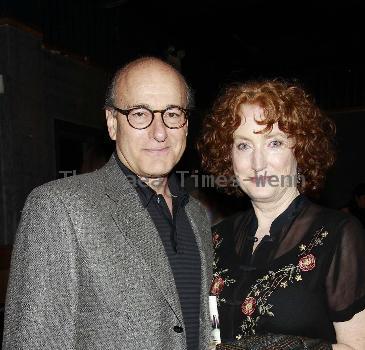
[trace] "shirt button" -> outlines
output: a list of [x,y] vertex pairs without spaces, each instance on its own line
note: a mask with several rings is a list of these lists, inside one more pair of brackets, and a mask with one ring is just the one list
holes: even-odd
[[182,333],[183,332],[183,328],[180,326],[174,326],[173,329],[176,333]]

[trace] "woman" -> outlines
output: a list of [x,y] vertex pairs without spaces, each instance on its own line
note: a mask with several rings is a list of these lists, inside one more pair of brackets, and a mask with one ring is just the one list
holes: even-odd
[[232,86],[217,100],[206,123],[199,149],[202,154],[203,167],[211,173],[227,180],[225,190],[230,193],[236,192],[248,194],[254,209],[225,219],[213,228],[213,240],[215,248],[214,278],[211,293],[217,296],[222,342],[235,340],[244,345],[244,338],[254,334],[278,334],[296,336],[300,339],[319,339],[318,343],[321,349],[327,344],[334,344],[332,349],[365,349],[365,236],[358,221],[344,213],[318,206],[307,199],[306,195],[317,191],[323,183],[326,171],[334,162],[332,139],[334,135],[334,124],[325,117],[307,94],[298,86],[274,80]]

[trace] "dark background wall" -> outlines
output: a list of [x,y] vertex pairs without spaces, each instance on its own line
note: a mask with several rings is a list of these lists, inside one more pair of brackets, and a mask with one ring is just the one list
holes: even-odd
[[326,185],[321,195],[322,202],[327,205],[334,208],[340,208],[346,206],[351,200],[353,190],[356,185],[360,183],[365,183],[365,176],[364,172],[365,158],[364,154],[365,150],[364,143],[365,121],[365,109],[359,110],[349,110],[336,113],[334,111],[331,115],[336,124],[337,130],[336,140],[337,146],[337,159],[335,164],[328,175]]
[[104,94],[109,78],[115,69],[129,60],[142,55],[155,55],[168,59],[178,66],[191,84],[196,94],[196,108],[189,122],[190,128],[188,149],[179,165],[180,169],[191,170],[199,168],[199,159],[194,147],[200,133],[202,120],[220,89],[228,82],[267,77],[281,77],[299,82],[314,95],[319,105],[335,119],[338,129],[338,161],[335,168],[330,172],[326,186],[319,200],[327,206],[340,207],[346,203],[355,184],[365,180],[362,172],[363,152],[362,138],[365,116],[365,62],[362,48],[363,36],[360,1],[329,3],[323,1],[271,2],[265,1],[185,2],[128,0],[60,0],[1,0],[0,5],[0,73],[3,77],[5,91],[0,97],[0,244],[11,244],[26,195],[37,185],[62,176],[67,171],[79,173],[93,167],[84,165],[97,148],[100,159],[111,150],[106,134],[102,109]]
[[[68,141],[79,137],[78,143],[68,152],[71,160],[79,150],[79,142],[91,142],[93,138],[102,139],[106,134],[104,127],[104,115],[102,109],[104,93],[107,85],[107,76],[106,72],[87,64],[44,48],[42,44],[42,38],[39,34],[11,25],[0,25],[0,72],[3,76],[4,92],[0,97],[0,177],[1,195],[0,210],[0,240],[3,245],[11,243],[25,198],[34,187],[58,177],[60,170],[75,170],[73,169],[61,169],[57,163],[64,152],[60,147]],[[66,128],[65,122],[71,123],[72,127]],[[75,135],[74,128],[79,129]]]

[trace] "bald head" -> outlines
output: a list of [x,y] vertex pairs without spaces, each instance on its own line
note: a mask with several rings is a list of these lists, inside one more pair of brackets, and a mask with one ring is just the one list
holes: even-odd
[[113,78],[106,97],[105,108],[115,106],[123,97],[124,92],[131,88],[131,84],[133,84],[137,81],[151,82],[155,79],[161,79],[161,77],[172,80],[175,80],[177,86],[179,86],[183,94],[188,108],[192,107],[193,103],[193,99],[191,91],[186,81],[179,71],[169,64],[155,57],[143,57],[129,63],[116,72]]

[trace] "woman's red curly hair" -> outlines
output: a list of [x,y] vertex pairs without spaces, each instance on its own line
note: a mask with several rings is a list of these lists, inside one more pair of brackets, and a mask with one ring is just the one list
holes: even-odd
[[278,123],[278,128],[294,140],[294,154],[298,164],[298,168],[305,179],[299,189],[303,193],[312,193],[316,191],[323,185],[326,171],[333,165],[335,158],[333,143],[335,132],[335,125],[331,119],[324,115],[311,97],[300,87],[294,84],[277,80],[267,80],[262,82],[256,81],[231,85],[224,92],[215,102],[211,112],[205,120],[202,137],[198,143],[198,149],[201,153],[203,169],[216,176],[223,176],[230,181],[224,190],[229,193],[237,193],[237,186],[234,186],[234,175],[232,161],[233,133],[240,126],[241,118],[238,113],[239,107],[243,104],[253,104],[258,105],[264,109],[264,119],[257,124],[266,126],[262,132],[270,132],[274,124]]

